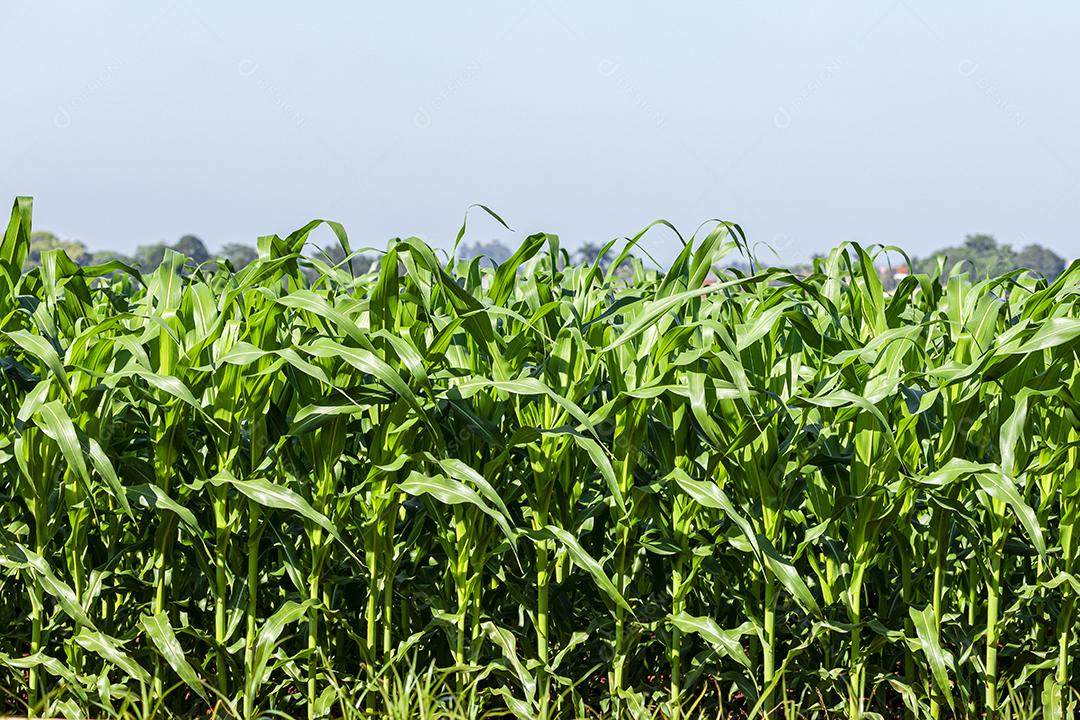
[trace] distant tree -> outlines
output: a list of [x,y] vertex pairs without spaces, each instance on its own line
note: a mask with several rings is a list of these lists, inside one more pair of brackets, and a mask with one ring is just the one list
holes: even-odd
[[364,274],[376,270],[379,263],[379,257],[375,255],[363,253],[352,258],[350,265],[354,274]]
[[196,265],[200,265],[206,262],[210,259],[210,255],[205,245],[198,237],[189,234],[182,236],[180,240],[171,248],[184,255]]
[[499,240],[494,239],[487,242],[481,242],[467,243],[459,247],[457,251],[457,259],[462,260],[469,260],[475,258],[485,258],[495,265],[501,265],[513,255],[513,251]]
[[[378,256],[361,253],[352,256],[349,266],[353,275],[360,275],[371,271],[378,264]],[[342,265],[345,260],[345,253],[341,246],[336,244],[331,244],[320,248],[316,255],[320,259],[332,265]]]
[[83,264],[90,265],[101,265],[113,261],[118,261],[133,267],[136,263],[134,259],[117,252],[106,250],[104,251],[97,251],[90,254],[89,261]]
[[[815,271],[815,265],[813,261],[809,262],[810,263],[804,262],[790,266],[789,270],[797,277],[804,278],[812,275]],[[744,274],[748,273],[748,270],[743,270]]]
[[1024,247],[1017,254],[1017,263],[1020,267],[1024,267],[1049,280],[1053,280],[1065,270],[1065,260],[1052,251],[1037,244],[1033,244]]
[[939,253],[947,255],[949,265],[959,261],[964,261],[965,267],[974,276],[981,277],[994,276],[1009,272],[1017,268],[1016,255],[1011,246],[1007,244],[998,244],[993,235],[981,234],[966,235],[964,245],[950,254],[947,249]]
[[[572,259],[581,264],[591,266],[599,260],[599,268],[606,273],[621,253],[621,251],[615,252],[617,246],[600,256],[604,249],[601,245],[591,242],[586,242],[572,255]],[[632,266],[633,254],[627,254],[622,260],[618,268],[615,268],[615,274],[628,279],[632,274]]]
[[236,243],[230,243],[223,246],[219,255],[223,259],[228,260],[237,272],[258,258],[258,252],[252,247],[244,244]]
[[589,242],[585,242],[577,251],[574,256],[577,261],[583,264],[593,265],[599,257],[601,269],[606,269],[612,260],[606,253],[603,257],[600,257],[603,247],[595,243]]
[[191,264],[200,265],[210,260],[211,256],[205,245],[198,237],[189,234],[183,236],[173,245],[168,245],[160,242],[137,247],[133,258],[134,262],[143,273],[153,272],[163,261],[166,250],[173,250],[187,257]]
[[1065,265],[1064,260],[1051,251],[1037,244],[1029,245],[1018,253],[1008,244],[999,244],[992,235],[984,234],[967,235],[962,246],[942,248],[928,258],[914,261],[916,272],[931,272],[939,257],[945,257],[947,269],[959,263],[973,279],[999,275],[1021,268],[1027,268],[1051,280],[1061,273]]
[[998,245],[995,238],[991,235],[979,233],[980,234],[970,234],[965,237],[964,246],[964,250],[975,255],[985,255],[995,253],[998,249]]
[[48,251],[59,249],[64,251],[72,261],[82,264],[88,258],[87,248],[81,242],[63,240],[53,233],[41,231],[31,233],[29,250],[27,255],[26,264],[28,268],[40,265],[42,254]]
[[154,272],[164,259],[165,250],[169,249],[167,245],[159,242],[154,244],[137,246],[133,260],[141,272],[146,273]]

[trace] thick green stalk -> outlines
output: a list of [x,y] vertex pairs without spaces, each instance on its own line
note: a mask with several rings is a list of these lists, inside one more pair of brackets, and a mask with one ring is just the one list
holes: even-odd
[[967,619],[969,627],[974,627],[977,621],[978,607],[977,596],[982,584],[979,575],[978,559],[973,549],[972,555],[969,560],[968,567],[968,578]]
[[227,525],[227,513],[225,487],[221,487],[213,489],[213,512],[215,524],[215,599],[214,626],[217,661],[216,667],[218,690],[227,695],[229,691],[226,646],[227,575],[229,529]]
[[[671,694],[672,719],[677,720],[681,712],[681,688],[683,688],[683,631],[673,625],[671,647],[668,652],[672,669]],[[672,564],[672,614],[677,615],[686,609],[686,603],[684,599],[683,578],[683,559],[676,556]],[[677,516],[673,521],[678,522]]]
[[[41,651],[43,626],[42,618],[43,600],[43,593],[40,583],[35,579],[31,586],[31,637],[30,652],[32,656]],[[38,666],[34,665],[29,669],[29,704],[31,708],[35,708],[41,696],[42,686],[40,671]]]
[[[166,613],[167,582],[169,557],[176,537],[178,517],[170,511],[166,511],[163,515],[156,533],[153,553],[153,562],[155,585],[153,601],[151,607],[152,613],[156,618]],[[174,429],[166,429],[157,439],[154,450],[155,474],[158,485],[166,495],[170,495],[174,458],[170,445]],[[166,671],[160,655],[155,655],[152,686],[155,697],[163,697],[165,687],[164,676]]]
[[[176,534],[178,520],[175,514],[168,512],[162,520],[155,538],[155,556],[154,565],[155,587],[152,605],[152,614],[156,616],[166,613],[167,608],[166,604],[168,579],[168,561]],[[153,688],[155,693],[164,693],[164,677],[167,667],[162,661],[160,656],[155,655],[155,670],[153,678]]]
[[[245,637],[245,673],[250,674],[254,667],[258,604],[260,530],[260,506],[250,499],[247,504],[248,510],[247,571],[246,581],[248,594],[247,603]],[[248,682],[244,698],[244,719],[248,720],[253,717],[255,708],[255,694],[259,691]]]
[[[33,656],[41,650],[43,630],[43,588],[38,578],[34,575],[31,585],[31,639],[30,651]],[[45,542],[45,531],[48,514],[47,509],[47,501],[40,492],[35,494],[33,502],[34,526],[34,551],[39,554],[43,553]],[[36,712],[42,689],[42,680],[39,667],[35,665],[29,669],[29,689],[28,698],[31,711]]]
[[985,663],[985,700],[986,712],[992,716],[997,712],[998,703],[997,690],[998,679],[997,674],[999,605],[1000,599],[1000,581],[1001,559],[997,552],[991,552],[988,560],[990,567],[990,574],[987,585],[987,617]]
[[549,553],[546,541],[541,540],[536,545],[537,611],[536,631],[537,637],[537,653],[540,666],[538,670],[539,677],[538,690],[540,694],[540,720],[547,720],[549,711],[549,692],[550,680],[548,676],[549,646],[548,604],[549,600]]
[[[66,545],[67,562],[72,578],[72,589],[77,603],[82,606],[86,584],[84,555],[87,544],[87,499],[78,482],[72,473],[67,473],[65,484],[70,505],[82,506],[74,510],[69,510],[68,517],[71,528],[71,535]],[[74,670],[81,670],[82,666],[81,648],[77,643],[71,642],[68,647],[69,666]],[[77,636],[82,626],[81,622],[75,620],[73,636]]]
[[[367,604],[365,618],[365,642],[369,653],[374,660],[376,656],[378,627],[377,621],[379,596],[378,591],[378,555],[372,541],[365,552],[365,560],[369,575],[369,584],[367,596]],[[370,529],[367,534],[368,539],[373,540],[375,533]]]
[[[633,470],[638,450],[638,428],[644,409],[640,404],[634,404],[616,418],[617,428],[613,441],[618,460],[617,465],[619,472],[619,489],[624,498],[630,498],[633,484]],[[624,689],[624,676],[628,653],[626,645],[626,610],[620,605],[615,606],[615,636],[613,644],[612,665],[609,672],[610,682],[610,692],[615,706],[621,708],[620,692]],[[617,550],[615,560],[615,585],[620,595],[625,598],[629,587],[633,556],[631,546],[632,518],[629,514],[618,518],[616,525]],[[672,687],[677,686],[679,673],[678,659],[672,665]],[[677,509],[673,509],[673,527],[677,527]],[[678,638],[678,629],[674,628],[673,638]],[[677,702],[673,694],[672,700],[673,708]]]
[[[686,595],[693,588],[687,588],[684,570],[686,558],[690,556],[689,535],[693,515],[682,493],[673,487],[671,502],[671,527],[675,550],[672,560],[670,584],[672,616],[679,616],[687,610]],[[683,669],[682,662],[683,630],[673,623],[671,629],[671,637],[668,649],[668,659],[671,672],[669,695],[671,717],[676,720],[683,714],[682,701]],[[673,415],[673,426],[681,428],[673,437],[674,463],[677,468],[688,476],[694,469],[687,456],[686,444],[689,440],[687,406],[681,403],[676,408]],[[635,423],[640,423],[645,414],[644,406],[634,417]],[[623,494],[630,495],[632,491],[632,484],[624,481]],[[636,441],[632,447],[636,453]]]
[[[911,564],[906,554],[900,558],[901,569],[902,599],[905,607],[911,607],[914,601],[913,594]],[[915,661],[910,648],[904,648],[904,676],[907,683],[911,686],[915,686],[916,682]],[[905,632],[908,637],[915,637],[914,622],[908,616],[905,620]]]
[[[619,703],[619,694],[623,687],[623,677],[626,665],[626,611],[620,604],[616,604],[615,613],[615,635],[611,655],[611,695]],[[620,517],[617,525],[618,529],[619,548],[616,557],[615,578],[616,586],[621,596],[626,597],[626,590],[630,585],[630,569],[627,563],[631,562],[630,547],[630,539],[631,533],[630,518]],[[625,451],[626,457],[622,458],[619,476],[619,487],[624,497],[629,494],[632,481],[629,451]]]
[[[377,644],[378,624],[377,619],[379,599],[377,575],[378,567],[378,554],[374,546],[375,530],[370,528],[365,534],[368,541],[365,560],[369,574],[369,586],[366,600],[365,621],[365,643],[370,661],[367,676],[368,681],[375,679],[377,664]],[[367,695],[367,708],[369,712],[373,711],[375,699],[374,694],[370,692]]]
[[[776,577],[764,566],[762,576],[764,582],[763,599],[763,684],[766,689],[762,708],[767,712],[772,710],[772,691],[768,688],[773,682],[775,674],[776,636],[776,621],[775,612],[777,600]],[[774,544],[779,545],[779,512],[776,508],[776,497],[771,488],[751,464],[752,472],[762,505],[762,517],[765,534]]]
[[308,663],[307,672],[307,692],[308,714],[309,720],[316,718],[316,701],[318,697],[317,670],[317,657],[319,646],[319,623],[320,582],[323,556],[322,539],[322,530],[317,526],[312,528],[310,538],[312,557],[312,566],[308,581],[308,599],[312,604],[308,617],[307,640]]
[[1070,590],[1065,589],[1066,595],[1059,613],[1058,624],[1058,656],[1055,671],[1055,682],[1057,686],[1057,690],[1061,695],[1062,708],[1066,706],[1070,699],[1069,694],[1070,679],[1069,670],[1069,655],[1071,631],[1074,620],[1075,597]]
[[[775,650],[776,636],[775,623],[776,589],[774,580],[767,572],[764,579],[764,615],[763,630],[765,638],[763,644],[763,678],[766,689],[772,684],[775,674]],[[767,702],[772,693],[767,691],[765,710],[771,709]]]
[[851,683],[851,696],[849,702],[849,717],[855,720],[862,717],[863,710],[865,677],[861,630],[862,617],[861,608],[862,580],[864,568],[858,564],[852,576],[851,584],[849,588],[849,610],[852,627],[850,643],[849,672]]
[[[455,537],[458,550],[458,555],[453,573],[455,585],[457,604],[457,622],[454,653],[455,664],[462,666],[466,664],[465,647],[469,599],[468,595],[469,567],[468,539],[469,533],[465,523],[465,514],[462,506],[453,506]],[[456,674],[460,689],[461,673]]]
[[384,661],[392,655],[393,649],[393,574],[392,540],[384,558],[384,567],[381,580],[382,586],[382,656]]
[[[1062,562],[1065,572],[1075,573],[1076,559],[1075,533],[1078,513],[1077,502],[1077,490],[1080,483],[1080,451],[1076,443],[1080,442],[1080,431],[1070,428],[1068,438],[1071,446],[1066,456],[1066,470],[1061,480],[1060,503],[1061,507],[1060,540],[1063,551]],[[1055,671],[1055,679],[1061,709],[1067,707],[1072,699],[1070,683],[1069,666],[1070,639],[1075,618],[1076,594],[1068,582],[1060,586],[1063,597],[1058,619],[1058,656]]]
[[[933,574],[932,604],[935,627],[940,629],[943,623],[945,567],[947,547],[947,527],[944,511],[938,509],[935,513],[934,525]],[[931,698],[930,711],[931,719],[938,720],[941,711],[940,704],[935,696]],[[932,683],[928,683],[928,687],[932,688]]]
[[[617,697],[624,684],[625,646],[625,611],[622,607],[617,605],[615,611],[615,626],[612,659],[612,679],[610,691],[613,697]],[[615,566],[615,582],[620,594],[625,594],[627,579],[627,559],[630,530],[625,524],[619,530],[619,546]]]
[[[455,665],[462,666],[466,663],[465,654],[467,625],[466,614],[466,606],[467,600],[464,591],[459,591],[457,596],[459,612],[457,620],[454,654]],[[461,674],[456,675],[460,685]]]

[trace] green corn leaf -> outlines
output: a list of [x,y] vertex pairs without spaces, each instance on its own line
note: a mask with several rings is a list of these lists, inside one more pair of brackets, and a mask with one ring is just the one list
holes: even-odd
[[146,632],[159,652],[186,685],[195,692],[207,702],[211,702],[203,687],[203,682],[185,657],[182,647],[173,629],[164,613],[160,613],[156,615],[143,615],[140,619],[140,624]]
[[679,488],[695,501],[705,506],[721,510],[733,522],[738,526],[749,543],[762,566],[768,569],[794,598],[811,613],[818,614],[820,609],[818,604],[806,583],[795,567],[778,553],[767,539],[755,531],[753,527],[741,514],[737,512],[726,495],[717,485],[693,480],[682,471],[676,470],[672,475]]
[[150,677],[146,670],[127,655],[121,648],[121,644],[115,639],[107,636],[101,632],[84,627],[75,638],[75,642],[80,646],[97,654],[125,672],[129,676],[138,682],[149,683]]
[[939,641],[938,628],[932,606],[928,605],[921,610],[910,606],[909,614],[913,622],[918,638],[918,644],[930,665],[935,686],[940,694],[945,698],[949,707],[953,708],[953,700],[948,668],[952,663],[952,658],[942,648]]
[[507,517],[501,512],[494,509],[485,502],[477,492],[460,482],[439,474],[427,475],[413,470],[406,480],[398,484],[398,489],[407,494],[416,496],[427,495],[447,504],[469,504],[477,508],[494,520],[507,539],[513,544],[515,539],[515,533],[511,528]]
[[632,612],[630,607],[598,562],[589,555],[580,545],[575,537],[565,530],[556,526],[549,525],[540,530],[527,532],[528,536],[534,540],[553,540],[565,551],[572,562],[590,575],[597,586],[610,600],[628,612]]
[[734,660],[747,669],[752,669],[752,664],[742,647],[740,640],[745,633],[744,629],[728,630],[722,630],[712,618],[694,616],[684,613],[670,617],[670,622],[684,632],[694,633],[699,635],[721,654]]
[[1040,556],[1046,556],[1046,547],[1039,521],[1035,512],[1022,498],[1016,488],[1016,482],[998,468],[994,468],[990,471],[979,473],[975,476],[981,488],[991,497],[1008,505],[1024,528],[1029,538]]
[[313,508],[303,497],[286,487],[272,483],[262,478],[238,479],[227,471],[221,471],[209,480],[210,484],[216,486],[231,486],[251,500],[265,507],[294,512],[323,529],[349,551],[349,547],[332,521],[323,514]]

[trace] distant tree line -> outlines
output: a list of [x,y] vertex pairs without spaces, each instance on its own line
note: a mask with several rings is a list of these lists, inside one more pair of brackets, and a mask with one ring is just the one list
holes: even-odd
[[958,263],[974,278],[1000,275],[1021,268],[1029,270],[1052,281],[1065,270],[1066,260],[1040,244],[1029,244],[1018,250],[1014,250],[1011,245],[997,242],[993,235],[983,234],[967,235],[962,245],[942,249],[923,259],[913,258],[915,272],[931,272],[942,257],[945,261],[946,269],[950,269]]
[[[360,275],[374,270],[378,263],[378,256],[365,253],[353,254],[348,264],[353,275]],[[344,266],[345,258],[345,253],[340,245],[332,244],[318,249],[313,255],[319,259],[333,266]]]
[[[195,265],[222,260],[228,261],[237,272],[258,257],[254,247],[239,243],[224,244],[218,253],[211,253],[200,239],[193,235],[185,235],[172,245],[161,242],[138,246],[131,257],[109,250],[90,252],[82,242],[62,239],[52,232],[33,232],[27,263],[30,267],[38,265],[44,252],[60,248],[75,262],[82,265],[98,265],[117,260],[134,267],[144,273],[153,271],[162,262],[166,250],[171,249],[184,255]],[[987,234],[967,235],[961,245],[941,249],[924,258],[913,258],[914,272],[931,273],[942,257],[948,270],[958,263],[974,278],[999,275],[1021,268],[1027,269],[1052,281],[1063,272],[1067,261],[1054,252],[1038,244],[1029,244],[1017,250]],[[514,252],[498,239],[485,242],[466,243],[458,249],[458,259],[480,258],[493,265],[501,264],[511,257]],[[599,259],[601,268],[606,270],[615,253],[608,252],[601,257],[602,246],[594,243],[585,243],[570,256],[575,261],[591,264]],[[349,265],[354,274],[363,274],[375,268],[378,262],[377,255],[359,254],[350,258]],[[345,262],[344,251],[336,244],[318,249],[313,255],[332,265],[340,265]],[[799,265],[794,270],[809,270],[809,266]]]
[[[479,258],[486,264],[493,266],[499,265],[506,261],[512,256],[514,251],[505,245],[502,241],[496,239],[486,242],[466,243],[459,248],[456,255],[459,260],[469,260],[475,258]],[[606,271],[616,259],[621,250],[617,245],[605,253],[602,245],[591,242],[586,242],[575,251],[568,253],[571,261],[587,265],[592,265],[598,262],[600,269]],[[629,266],[626,259],[618,270],[624,270]]]
[[[198,266],[209,262],[228,261],[235,271],[239,271],[258,257],[257,250],[252,246],[240,243],[229,243],[222,246],[219,252],[211,253],[201,239],[193,235],[183,235],[174,245],[161,242],[138,246],[130,256],[111,250],[89,251],[82,242],[61,239],[52,232],[36,231],[31,236],[31,242],[26,265],[32,267],[39,265],[43,254],[49,250],[61,249],[76,263],[84,266],[104,264],[113,261],[119,261],[144,273],[152,272],[162,263],[166,250],[173,250],[187,257],[192,265]],[[342,263],[345,258],[343,250],[336,244],[319,249],[314,255],[323,261],[335,265]],[[361,254],[353,257],[350,262],[354,273],[360,274],[369,271],[377,262],[377,256]]]
[[[945,273],[950,272],[957,265],[973,279],[997,276],[1020,269],[1026,269],[1052,282],[1065,270],[1066,260],[1047,248],[1038,244],[1029,244],[1015,251],[1010,244],[998,243],[993,236],[986,234],[966,235],[963,244],[940,249],[923,258],[911,257],[912,269],[894,254],[890,258],[893,264],[878,266],[880,278],[886,291],[894,289],[901,278],[913,271],[917,273],[932,273],[939,262],[943,262]],[[791,270],[797,275],[806,276],[813,272],[812,262],[793,265]],[[821,259],[822,255],[815,255],[814,260]]]
[[175,244],[169,245],[162,242],[138,246],[131,257],[112,250],[89,251],[82,242],[62,239],[50,232],[38,231],[32,233],[29,251],[26,264],[31,268],[39,264],[44,253],[56,249],[62,250],[75,262],[83,266],[98,265],[113,261],[118,261],[136,268],[145,273],[154,271],[164,258],[166,250],[171,249],[184,255],[196,266],[214,260],[228,260],[237,271],[258,257],[257,252],[252,246],[236,243],[225,244],[218,253],[212,254],[198,237],[184,234]]
[[[1019,250],[1014,250],[1011,245],[997,242],[993,236],[985,234],[967,235],[962,245],[940,249],[925,258],[912,258],[915,272],[924,273],[932,272],[940,258],[944,258],[946,272],[958,263],[974,278],[1000,275],[1023,268],[1052,281],[1065,270],[1066,260],[1044,246],[1030,243]],[[575,259],[590,264],[596,260],[602,249],[598,244],[586,243],[575,254]],[[738,260],[731,262],[731,267],[745,272],[749,271],[749,265]],[[606,268],[609,258],[601,258],[601,266]],[[799,269],[809,272],[809,265],[801,265]]]

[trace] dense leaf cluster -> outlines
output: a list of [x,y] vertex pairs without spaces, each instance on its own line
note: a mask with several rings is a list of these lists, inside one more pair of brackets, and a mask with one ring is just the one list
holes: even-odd
[[604,264],[572,265],[554,235],[534,234],[503,263],[444,261],[416,238],[392,241],[375,267],[356,275],[344,230],[330,223],[343,248],[335,266],[301,253],[315,222],[286,237],[261,237],[258,258],[239,271],[195,269],[173,251],[146,277],[120,264],[80,267],[59,249],[42,253],[39,267],[23,273],[30,233],[30,201],[18,200],[0,250],[0,682],[10,699],[43,714],[117,715],[150,696],[158,713],[195,714],[221,699],[223,713],[352,714],[371,680],[406,662],[451,669],[479,706],[504,708],[519,717],[699,712],[725,707],[753,713],[799,698],[851,716],[905,708],[917,716],[980,715],[1032,698],[1050,714],[1067,711],[1076,643],[1080,263],[1052,283],[1019,274],[974,283],[965,275],[911,275],[886,297],[868,251],[850,244],[819,260],[807,278],[780,269],[720,270],[724,256],[745,247],[739,227],[722,223],[688,242],[666,273],[649,270],[617,248]]

